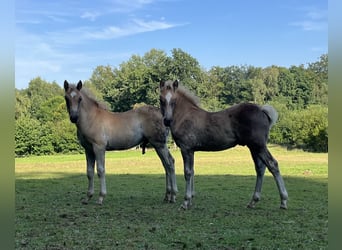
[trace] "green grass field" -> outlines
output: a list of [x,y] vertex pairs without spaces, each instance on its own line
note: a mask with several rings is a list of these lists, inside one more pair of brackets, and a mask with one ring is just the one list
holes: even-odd
[[[165,188],[164,170],[154,150],[148,150],[144,156],[137,150],[114,152],[107,152],[106,157],[106,167],[107,195],[102,206],[95,205],[96,197],[89,205],[83,205],[80,200],[85,196],[87,187],[85,155],[64,155],[21,158],[16,159],[16,194],[15,245],[16,249],[327,249],[328,243],[328,154],[309,153],[301,151],[288,151],[280,147],[270,145],[269,149],[279,163],[289,195],[288,210],[279,210],[280,201],[278,191],[272,176],[266,171],[261,200],[255,209],[245,208],[253,192],[256,178],[253,163],[247,148],[240,147],[218,152],[195,152],[195,185],[196,195],[191,209],[187,211],[179,210],[183,199],[185,186],[180,150],[171,151],[176,163],[177,182],[179,191],[177,202],[173,204],[163,203]],[[99,191],[99,180],[95,178],[95,193]]]

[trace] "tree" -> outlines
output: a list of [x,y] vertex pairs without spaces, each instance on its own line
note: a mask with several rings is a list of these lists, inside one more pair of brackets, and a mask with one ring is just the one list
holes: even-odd
[[[328,54],[322,55],[317,62],[309,63],[307,68],[302,65],[289,68],[274,66],[264,68],[245,65],[241,66],[213,67],[208,71],[201,68],[199,62],[189,54],[180,49],[173,49],[169,56],[162,50],[152,49],[142,56],[134,55],[128,60],[115,67],[109,65],[96,67],[89,80],[84,80],[84,85],[97,100],[106,102],[111,110],[121,112],[145,104],[159,105],[158,87],[160,79],[169,80],[178,79],[201,99],[202,107],[210,111],[217,111],[239,102],[270,103],[275,106],[279,114],[279,120],[270,133],[270,142],[312,151],[327,151],[328,73]],[[55,82],[49,83],[37,76],[30,81],[27,89],[21,90],[15,90],[15,130],[15,155],[33,155],[75,152],[84,152],[77,140],[76,128],[69,120],[65,104],[63,89]]]
[[51,84],[43,80],[39,77],[37,77],[30,81],[29,85],[27,89],[23,91],[31,101],[31,103],[29,113],[30,113],[32,117],[36,117],[37,112],[39,109],[41,104],[47,100],[48,99],[57,95],[63,95],[63,91],[61,87],[55,82],[51,83]]
[[62,95],[58,95],[50,98],[44,102],[42,102],[39,108],[36,113],[36,117],[39,121],[44,122],[44,123],[49,121],[54,123],[64,119],[68,119],[68,117],[66,109],[64,97]]
[[248,72],[248,66],[237,67],[239,66],[230,66],[225,68],[221,77],[221,81],[225,84],[222,93],[221,98],[226,105],[231,105],[242,102],[249,101],[253,101],[253,96],[250,82],[247,78]]
[[263,79],[263,72],[262,68],[258,67],[248,66],[246,74],[246,78],[247,84],[251,86],[250,87],[252,92],[252,96],[254,103],[264,104],[266,98],[267,88]]
[[278,84],[279,88],[279,95],[278,99],[281,98],[288,108],[293,109],[294,109],[294,107],[293,103],[295,103],[296,93],[297,89],[297,85],[294,78],[293,74],[286,68],[279,68]]
[[50,154],[54,152],[52,142],[53,141],[52,124],[47,124],[41,123],[37,120],[33,118],[26,117],[22,117],[16,121],[15,132],[15,153],[17,156],[32,155],[39,155]]
[[114,70],[115,69],[108,65],[106,66],[97,66],[94,70],[89,80],[85,82],[85,86],[87,86],[87,88],[91,89],[92,93],[95,93],[96,98],[102,99],[105,103],[106,101],[113,110],[114,110],[112,106],[112,98],[111,94],[113,86],[115,83],[116,76],[115,75]]
[[320,104],[327,105],[328,103],[328,56],[327,54],[323,54],[320,58],[320,60],[316,62],[312,63],[309,64],[308,69],[308,70],[312,72],[314,76],[313,79],[313,91],[312,95],[313,97],[313,101],[311,101],[315,104]]
[[109,103],[113,111],[121,112],[132,108],[137,103],[145,103],[153,105],[158,105],[159,101],[158,90],[158,84],[161,79],[180,79],[183,84],[194,91],[199,93],[203,87],[203,80],[205,76],[200,67],[198,61],[186,53],[179,49],[172,50],[172,57],[168,57],[163,51],[152,49],[142,57],[138,55],[134,55],[127,61],[120,64],[118,68],[105,67],[101,66],[97,67],[91,77],[90,82],[103,94],[103,99]]
[[30,116],[29,109],[30,111],[31,101],[30,99],[23,91],[15,89],[15,119],[19,119],[21,117],[26,116]]
[[262,73],[266,91],[265,96],[265,102],[273,100],[278,94],[279,91],[278,86],[279,69],[275,66],[264,68]]
[[179,79],[181,82],[183,84],[193,91],[198,95],[201,91],[202,86],[204,78],[203,73],[198,61],[189,54],[185,52],[180,49],[174,49],[171,51],[172,55],[171,65],[170,63],[169,68],[169,74],[170,79],[174,80]]
[[205,108],[210,111],[218,111],[228,107],[227,106],[222,99],[222,94],[224,87],[224,82],[222,81],[224,70],[222,67],[216,66],[210,69],[207,75],[207,79],[204,84],[205,86],[206,87],[201,90],[204,91],[199,94],[203,98],[202,103]]
[[296,103],[299,108],[303,108],[307,107],[312,99],[312,95],[313,83],[311,82],[312,78],[309,72],[306,71],[303,65],[298,66],[294,66],[290,67],[290,71],[293,75],[294,80],[296,83],[296,92],[293,98],[294,103]]
[[305,109],[294,110],[290,111],[285,107],[281,108],[278,104],[276,108],[280,114],[279,121],[271,130],[270,139],[271,142],[287,146],[289,148],[300,148],[307,151],[318,152],[328,152],[328,121],[327,117],[329,108],[315,105],[310,106]]
[[77,134],[75,125],[70,122],[69,119],[61,119],[53,128],[53,137],[52,144],[54,149],[54,153],[68,153],[72,152],[73,153],[77,152],[80,153],[84,152],[84,150],[80,144],[77,138]]

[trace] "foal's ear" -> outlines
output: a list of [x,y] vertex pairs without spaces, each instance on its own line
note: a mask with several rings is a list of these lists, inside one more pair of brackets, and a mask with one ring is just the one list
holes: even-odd
[[64,87],[65,91],[67,91],[69,87],[69,84],[67,80],[65,80],[64,83]]
[[79,81],[76,88],[80,91],[82,87],[82,82],[80,79]]
[[173,83],[174,92],[178,87],[178,83],[179,84],[178,80],[175,80]]
[[165,81],[162,79],[160,82],[160,89],[164,87],[165,85]]

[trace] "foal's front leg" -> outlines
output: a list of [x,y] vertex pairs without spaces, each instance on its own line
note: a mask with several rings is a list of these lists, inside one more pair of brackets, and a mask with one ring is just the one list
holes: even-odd
[[189,209],[191,207],[192,203],[192,198],[194,195],[194,153],[193,151],[185,150],[181,150],[182,155],[183,159],[184,169],[184,175],[186,183],[186,191],[183,204],[182,204],[181,208],[185,209]]
[[105,149],[99,148],[94,147],[95,156],[96,160],[97,174],[100,179],[100,190],[99,197],[97,203],[97,204],[102,205],[104,197],[105,197],[107,192],[106,191],[105,172]]
[[95,160],[95,156],[93,152],[89,150],[87,150],[85,151],[86,155],[87,173],[88,182],[88,186],[87,197],[85,197],[82,201],[83,204],[88,204],[89,201],[92,197],[94,193],[94,172]]

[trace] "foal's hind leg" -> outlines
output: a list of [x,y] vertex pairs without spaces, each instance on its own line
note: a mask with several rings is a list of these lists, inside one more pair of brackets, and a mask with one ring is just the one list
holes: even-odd
[[262,160],[272,174],[276,182],[279,192],[281,200],[280,208],[283,209],[287,209],[287,205],[288,195],[284,182],[279,170],[278,163],[275,158],[274,158],[266,147],[259,153],[260,160],[261,159]]
[[167,202],[174,203],[176,200],[176,194],[178,191],[176,180],[174,164],[174,159],[170,153],[168,149],[166,144],[162,145],[164,146],[159,147],[155,146],[155,149],[158,155],[161,160],[165,170],[166,178],[166,192],[164,200]]
[[261,196],[261,192],[266,165],[263,163],[256,153],[251,150],[250,149],[255,166],[255,168],[257,176],[254,194],[253,193],[252,199],[248,205],[246,206],[249,208],[254,208],[257,202],[260,200]]

